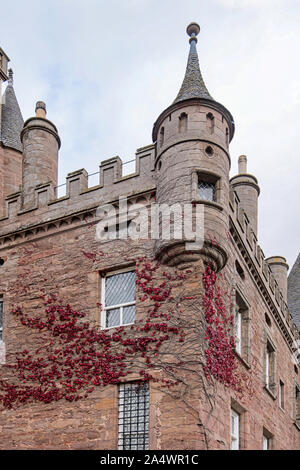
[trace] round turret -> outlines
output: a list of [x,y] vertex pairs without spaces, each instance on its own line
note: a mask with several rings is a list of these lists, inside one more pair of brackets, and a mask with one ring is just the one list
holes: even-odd
[[161,113],[153,127],[153,140],[156,144],[155,166],[157,181],[157,191],[156,200],[159,205],[168,205],[170,210],[174,204],[180,204],[183,212],[186,206],[190,205],[193,209],[193,228],[196,223],[196,212],[202,215],[201,223],[204,231],[201,236],[204,244],[201,248],[198,243],[193,247],[188,236],[184,233],[182,238],[165,239],[162,235],[155,245],[156,256],[167,264],[180,265],[202,257],[216,269],[220,269],[225,265],[227,258],[226,250],[228,227],[230,158],[228,148],[234,132],[234,124],[232,116],[226,108],[211,97],[205,85],[200,71],[196,46],[197,37],[200,28],[195,22],[186,28],[190,38],[190,51],[184,81],[174,103]]

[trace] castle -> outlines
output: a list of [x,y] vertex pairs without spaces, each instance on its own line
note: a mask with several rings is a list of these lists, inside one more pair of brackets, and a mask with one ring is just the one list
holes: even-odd
[[[13,72],[8,68],[9,56],[0,48],[0,97],[2,83],[7,82],[0,109],[0,289],[1,340],[0,345],[1,449],[300,449],[300,376],[298,360],[300,313],[300,257],[287,277],[289,266],[283,256],[266,258],[258,242],[258,200],[260,189],[256,177],[247,173],[247,156],[240,156],[238,174],[229,179],[231,160],[229,149],[235,127],[231,113],[211,96],[201,74],[196,45],[200,27],[192,22],[187,29],[190,46],[185,75],[177,97],[155,120],[152,135],[153,143],[137,150],[135,173],[123,176],[121,159],[116,157],[100,162],[99,184],[89,187],[87,170],[80,169],[66,175],[65,195],[58,197],[57,178],[60,139],[57,128],[46,116],[46,105],[40,101],[36,103],[36,115],[24,121],[13,89]],[[204,220],[202,243],[198,244],[186,237],[127,237],[127,229],[135,219],[138,209],[174,205],[198,208]],[[102,213],[98,208],[110,206],[119,217],[117,224],[109,219],[103,232],[115,234],[100,241],[94,234]],[[124,226],[121,222],[123,199],[131,210]],[[73,312],[84,312],[88,324],[76,322],[80,315]],[[215,272],[223,294],[215,288]],[[233,332],[234,344],[227,337],[230,326]],[[159,218],[158,229],[160,234],[164,224]]]

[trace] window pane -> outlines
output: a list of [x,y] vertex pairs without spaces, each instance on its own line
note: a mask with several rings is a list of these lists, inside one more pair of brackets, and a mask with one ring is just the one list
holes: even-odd
[[121,325],[120,324],[120,309],[119,308],[117,309],[106,310],[106,327],[108,328]]
[[269,448],[269,439],[265,436],[263,436],[263,450],[268,450]]
[[105,294],[105,306],[112,306],[135,301],[136,281],[136,276],[134,271],[129,271],[131,272],[126,272],[106,277]]
[[135,305],[131,305],[133,306],[124,307],[123,310],[123,324],[125,324],[134,323],[135,315]]
[[214,199],[215,190],[215,186],[213,183],[209,183],[202,181],[198,181],[198,197],[201,199],[213,201]]
[[148,384],[139,385],[133,383],[129,384],[120,385],[119,394],[119,434],[118,445],[119,449],[138,450],[148,449],[148,434],[149,412],[149,388]]

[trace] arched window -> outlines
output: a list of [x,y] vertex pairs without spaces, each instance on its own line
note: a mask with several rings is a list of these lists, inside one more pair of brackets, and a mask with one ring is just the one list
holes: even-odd
[[211,134],[213,134],[214,130],[214,117],[212,113],[208,113],[206,116],[206,123],[208,131]]
[[160,130],[159,139],[159,145],[162,146],[164,142],[164,128],[163,126]]
[[179,117],[179,133],[185,132],[187,129],[187,121],[188,117],[186,113],[181,113],[181,115]]

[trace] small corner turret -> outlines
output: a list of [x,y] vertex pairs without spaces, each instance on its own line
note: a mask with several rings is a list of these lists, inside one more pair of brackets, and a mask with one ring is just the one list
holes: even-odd
[[187,28],[190,46],[184,79],[178,94],[176,98],[170,106],[162,112],[154,124],[152,137],[156,147],[155,166],[157,185],[157,192],[156,199],[159,205],[168,204],[190,204],[203,207],[204,242],[202,247],[193,249],[191,244],[187,250],[186,245],[187,238],[181,241],[159,239],[156,243],[156,256],[166,263],[176,265],[184,264],[188,261],[202,259],[216,270],[222,269],[226,263],[228,255],[226,246],[227,242],[229,203],[229,176],[230,164],[229,145],[234,133],[234,123],[232,115],[224,106],[213,99],[204,82],[200,69],[196,45],[200,28],[198,24],[193,22]]
[[242,208],[244,209],[249,220],[252,229],[257,237],[258,225],[258,197],[260,193],[260,189],[258,183],[257,178],[247,172],[247,159],[246,155],[241,155],[238,160],[238,174],[230,179],[230,183],[232,188],[237,194],[240,200]]
[[37,185],[51,183],[54,197],[54,189],[57,185],[58,173],[58,151],[60,147],[60,140],[56,126],[46,118],[46,106],[44,102],[38,101],[35,108],[36,116],[27,119],[21,133],[21,137],[23,148],[22,188],[22,193],[23,209],[29,209],[35,207],[35,189]]

